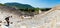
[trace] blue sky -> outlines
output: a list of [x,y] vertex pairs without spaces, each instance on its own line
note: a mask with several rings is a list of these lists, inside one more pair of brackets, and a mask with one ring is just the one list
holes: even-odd
[[24,4],[28,4],[34,7],[45,8],[54,7],[52,6],[59,5],[60,4],[60,0],[0,0],[0,3],[4,3],[11,2],[16,2]]

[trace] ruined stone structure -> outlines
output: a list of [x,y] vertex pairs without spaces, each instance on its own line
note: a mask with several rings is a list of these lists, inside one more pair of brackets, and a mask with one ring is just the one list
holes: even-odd
[[[23,18],[25,21],[24,17],[21,17],[25,14],[24,13],[14,8],[5,6],[0,6],[0,24],[1,28],[17,28],[18,24],[18,21],[20,23],[22,20]],[[19,24],[19,25],[20,25],[21,24]]]
[[[40,28],[60,28],[60,6],[56,6],[52,8],[52,9],[42,14],[37,15],[34,17],[34,19],[42,21],[40,23],[42,23],[42,25],[40,26]],[[44,25],[43,25],[44,24]]]
[[[21,20],[21,18],[20,17],[22,13],[19,10],[17,10],[15,8],[7,7],[7,6],[0,6],[0,21],[1,22],[0,25],[2,26],[2,25],[5,26],[8,25],[7,22],[12,22],[13,23],[13,20],[14,20],[14,22],[18,20]],[[9,17],[9,21],[6,21],[5,18]],[[9,17],[9,16],[12,16],[12,17]],[[14,19],[15,19],[15,20]],[[10,24],[9,25],[10,25]]]
[[[60,28],[60,6],[53,7],[52,9],[42,14],[35,15],[32,19],[23,19],[20,17],[22,13],[20,11],[13,8],[8,7],[4,6],[0,6],[0,28]],[[6,20],[5,19],[6,17],[10,17],[8,18],[9,20],[8,19],[9,23],[9,26],[5,26],[8,25]],[[12,16],[12,17],[11,18],[11,16]]]

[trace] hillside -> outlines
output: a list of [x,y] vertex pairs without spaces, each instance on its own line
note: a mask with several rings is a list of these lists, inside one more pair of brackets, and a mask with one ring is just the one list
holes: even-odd
[[23,9],[30,8],[30,9],[34,7],[30,6],[32,5],[24,4],[14,2],[12,3],[5,3],[6,6],[15,7],[19,9]]

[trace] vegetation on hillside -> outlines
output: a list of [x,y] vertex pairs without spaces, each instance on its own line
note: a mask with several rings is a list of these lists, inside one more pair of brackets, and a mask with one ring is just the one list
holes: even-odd
[[0,3],[0,6],[5,6],[5,4]]
[[40,8],[41,11],[47,11],[51,9],[52,8]]
[[12,3],[5,3],[5,5],[11,7],[15,7],[19,9],[24,9],[29,8],[30,9],[35,7],[30,6],[32,5],[24,4],[14,2]]
[[26,4],[16,3],[6,3],[4,4],[0,3],[0,6],[7,6],[15,8],[21,11],[28,12],[34,12],[39,13],[39,10],[43,11],[47,11],[51,9],[52,8],[35,8],[30,5]]

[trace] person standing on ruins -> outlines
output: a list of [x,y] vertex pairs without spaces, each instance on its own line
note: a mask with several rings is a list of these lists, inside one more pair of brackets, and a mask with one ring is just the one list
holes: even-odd
[[7,26],[9,26],[9,21],[10,23],[9,18],[13,16],[8,16],[10,17],[6,17],[5,19],[7,23],[6,27]]

